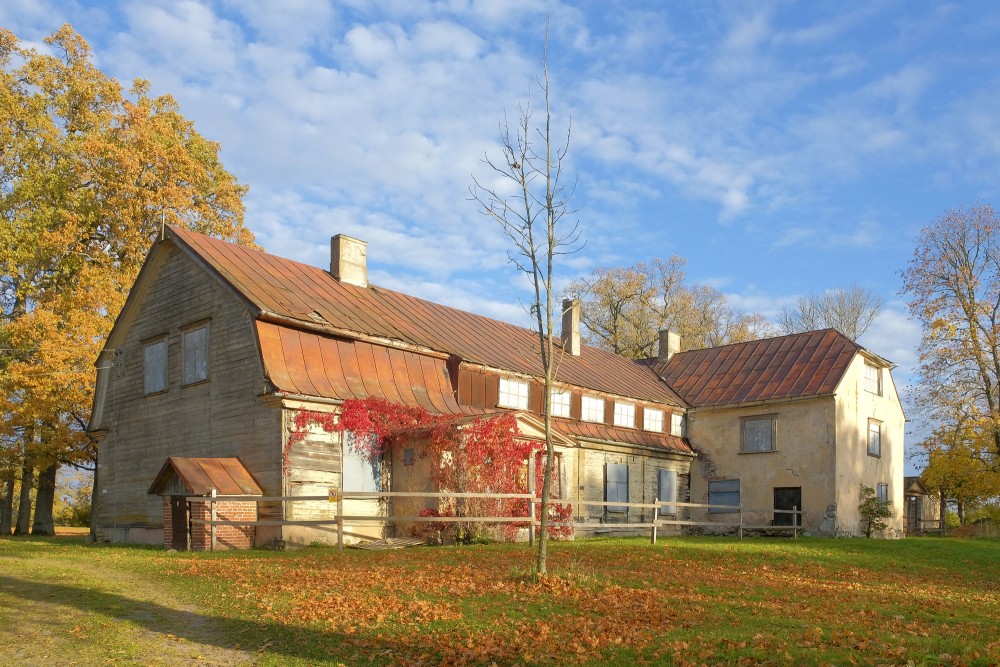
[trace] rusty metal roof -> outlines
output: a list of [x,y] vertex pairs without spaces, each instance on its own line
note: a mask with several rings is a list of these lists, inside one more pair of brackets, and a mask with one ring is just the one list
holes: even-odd
[[626,443],[649,448],[669,450],[691,454],[692,450],[686,439],[664,433],[659,433],[604,424],[557,418],[553,418],[552,422],[555,429],[561,433],[575,439],[586,439],[607,442]]
[[855,355],[863,348],[833,329],[821,330],[711,348],[677,353],[667,362],[648,362],[654,371],[668,383],[684,401],[695,407],[732,405],[764,401],[829,395],[833,394]]
[[[471,363],[538,377],[542,372],[536,334],[530,330],[372,285],[362,288],[335,280],[328,271],[170,226],[169,237],[191,251],[258,309],[258,317],[266,320],[271,315],[334,335],[349,336],[350,332],[456,356]],[[683,405],[674,392],[657,377],[652,368],[586,344],[579,356],[564,355],[559,364],[558,381],[589,389],[669,405]],[[333,380],[301,377],[303,387]],[[264,353],[275,363],[285,354],[264,349]]]
[[179,480],[184,489],[191,495],[209,495],[214,488],[219,495],[264,495],[261,487],[238,458],[205,458],[169,457],[159,472],[148,490],[148,494],[160,495],[169,488],[173,480]]

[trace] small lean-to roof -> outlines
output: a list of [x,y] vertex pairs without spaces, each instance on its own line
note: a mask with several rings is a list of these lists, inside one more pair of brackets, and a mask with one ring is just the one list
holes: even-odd
[[[353,334],[429,352],[452,355],[471,363],[538,378],[542,373],[536,334],[527,329],[372,285],[363,288],[335,280],[328,271],[170,226],[168,237],[193,254],[258,309],[257,319],[274,321],[347,338]],[[583,346],[580,356],[564,355],[559,361],[558,381],[600,392],[669,405],[683,404],[649,367],[593,346]]]
[[863,348],[834,329],[815,331],[705,349],[677,353],[667,362],[647,361],[657,374],[665,380],[683,400],[693,407],[721,406],[832,395],[855,356]]
[[214,488],[219,495],[263,495],[262,489],[252,475],[238,458],[209,458],[169,457],[155,478],[148,491],[152,495],[160,495],[171,486],[171,482],[175,479],[179,481],[184,489],[191,495],[209,495]]

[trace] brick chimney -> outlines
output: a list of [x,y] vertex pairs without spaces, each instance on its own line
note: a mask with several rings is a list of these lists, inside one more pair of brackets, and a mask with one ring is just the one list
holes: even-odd
[[563,310],[561,336],[564,353],[579,357],[581,349],[580,321],[581,317],[581,308],[579,300],[564,299],[562,305]]
[[331,237],[331,258],[330,273],[340,282],[365,288],[368,284],[366,253],[367,242],[341,234]]
[[659,361],[668,361],[672,356],[680,351],[681,340],[678,334],[667,329],[659,330],[659,341],[657,357]]

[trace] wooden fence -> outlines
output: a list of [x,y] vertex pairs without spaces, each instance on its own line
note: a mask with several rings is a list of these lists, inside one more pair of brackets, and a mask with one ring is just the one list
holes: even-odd
[[[216,526],[336,526],[338,548],[344,548],[344,522],[397,523],[483,523],[523,525],[528,528],[529,542],[533,545],[540,521],[536,514],[536,504],[541,500],[532,493],[512,494],[431,492],[351,492],[332,489],[326,496],[271,496],[217,495],[214,490],[210,496],[188,496],[188,502],[211,503],[209,520],[191,519],[191,523],[209,526],[212,551],[217,547]],[[734,530],[741,540],[747,530],[790,531],[795,539],[802,529],[801,523],[804,512],[794,508],[790,510],[746,510],[740,505],[715,505],[669,501],[635,503],[553,499],[551,503],[571,507],[571,517],[581,517],[577,509],[592,506],[626,508],[625,517],[632,510],[652,510],[650,521],[633,522],[549,521],[548,525],[554,527],[572,527],[575,536],[577,530],[601,533],[623,530],[649,530],[652,544],[656,543],[658,528],[670,526],[699,526]],[[528,500],[527,516],[431,516],[409,515],[344,515],[344,499],[388,499],[392,498],[480,499],[497,500]],[[326,501],[337,504],[335,516],[330,518],[298,520],[278,519],[259,519],[255,521],[217,520],[216,503],[231,501],[258,503],[269,502],[307,502]],[[677,509],[699,509],[737,515],[734,521],[697,521],[684,518]],[[791,514],[791,525],[783,525],[747,523],[744,519],[749,514]]]

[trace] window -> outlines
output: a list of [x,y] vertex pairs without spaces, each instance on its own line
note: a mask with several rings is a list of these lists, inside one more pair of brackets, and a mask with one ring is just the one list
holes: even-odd
[[404,448],[403,453],[403,465],[409,467],[415,465],[415,452],[414,448]]
[[[559,499],[563,498],[563,489],[561,481],[562,457],[561,453],[555,452],[553,460],[553,473],[550,480],[550,498]],[[547,458],[545,451],[541,451],[535,453],[535,484],[534,491],[537,497],[541,497],[541,491],[543,486],[545,467]]]
[[143,351],[144,377],[144,393],[149,395],[167,390],[167,341],[165,337],[158,340],[144,344]]
[[709,480],[709,503],[712,507],[709,508],[709,513],[732,513],[737,512],[740,504],[740,479],[725,479],[721,480]]
[[680,413],[671,413],[671,429],[670,434],[674,436],[683,437],[686,435],[686,421],[684,415]]
[[571,395],[569,391],[563,391],[552,389],[550,396],[550,403],[551,415],[555,417],[570,417],[570,407]]
[[583,395],[581,405],[581,419],[585,421],[600,422],[604,422],[604,400],[596,397]]
[[344,435],[343,458],[343,491],[355,491],[376,492],[381,491],[382,483],[382,470],[381,461],[378,455],[369,456],[364,450],[368,448],[356,448],[354,435],[346,431]]
[[775,415],[762,415],[742,418],[742,445],[741,452],[746,453],[753,453],[775,451]]
[[209,329],[208,323],[185,331],[182,335],[183,365],[183,384],[190,384],[203,381],[208,379]]
[[[677,502],[677,474],[675,470],[660,469],[658,473],[658,493],[657,498],[662,503]],[[667,514],[673,514],[677,512],[677,506],[661,505],[659,512]]]
[[869,456],[881,457],[881,422],[873,419],[868,419],[868,442],[867,451]]
[[865,366],[864,387],[865,391],[878,395],[882,395],[882,369],[875,365],[865,361]]
[[877,500],[881,503],[889,503],[888,485],[885,483],[878,483],[876,488]]
[[627,402],[615,401],[614,406],[614,425],[627,427],[631,428],[635,428],[635,405]]
[[[605,468],[606,478],[606,491],[605,498],[606,502],[615,502],[628,503],[628,468],[626,464],[607,463]],[[627,512],[627,506],[612,505],[608,505],[605,509],[609,512]]]
[[499,383],[499,389],[498,406],[520,409],[528,409],[528,396],[529,386],[527,382],[513,380],[506,378],[500,378]]
[[646,407],[643,412],[644,422],[643,428],[648,431],[659,432],[663,432],[663,422],[664,414],[662,410]]

